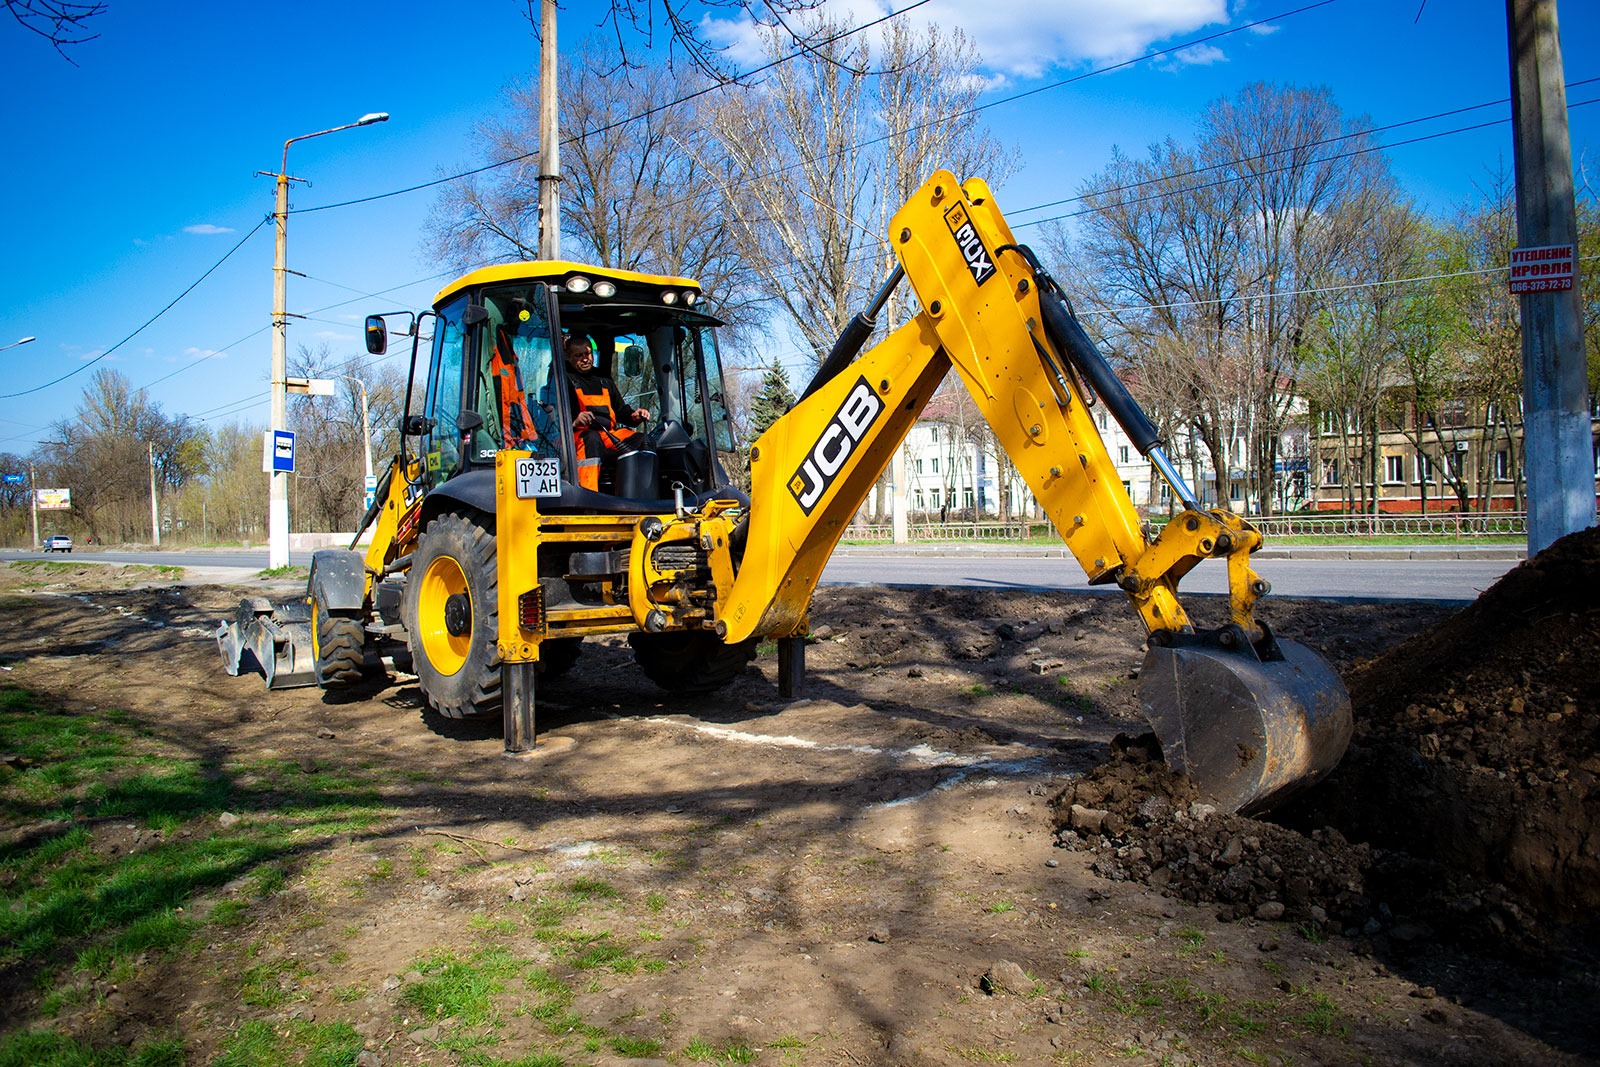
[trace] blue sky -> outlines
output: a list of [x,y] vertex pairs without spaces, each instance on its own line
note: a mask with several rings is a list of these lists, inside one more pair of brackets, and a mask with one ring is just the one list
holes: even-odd
[[[534,71],[538,53],[522,0],[467,0],[450,6],[401,0],[379,6],[284,0],[269,9],[212,3],[111,1],[94,40],[70,50],[76,67],[0,14],[0,82],[4,87],[4,254],[0,345],[34,334],[36,342],[0,353],[0,394],[0,431],[0,452],[27,453],[78,406],[89,365],[193,284],[272,210],[272,180],[285,140],[386,110],[390,122],[295,144],[289,170],[313,183],[295,190],[292,204],[301,210],[396,190],[480,163],[473,126],[500,107],[502,89]],[[994,132],[1020,150],[1020,167],[997,195],[1015,224],[1073,209],[1022,210],[1073,195],[1082,180],[1104,166],[1115,144],[1132,153],[1168,135],[1187,139],[1206,103],[1259,79],[1329,87],[1344,110],[1385,126],[1508,97],[1503,0],[1341,0],[1291,14],[1303,2],[1248,0],[989,0],[983,6],[931,0],[906,17],[958,24],[977,8],[985,21],[965,26],[989,58],[993,102],[1133,56],[1276,15],[1270,25],[989,108]],[[266,225],[164,316],[94,365],[117,368],[172,413],[265,426],[270,355],[272,232]],[[336,357],[360,350],[359,320],[368,312],[424,306],[446,279],[422,251],[418,235],[435,197],[426,190],[359,206],[290,215],[289,244],[290,286],[290,346],[330,344]],[[1425,208],[1445,213],[1511,157],[1509,122],[1394,148],[1389,159],[1405,190]],[[1600,5],[1568,1],[1559,5],[1567,80],[1600,79]],[[1600,176],[1600,103],[1571,109],[1574,157]],[[1505,104],[1403,128],[1382,138],[1391,142],[1509,117]],[[568,0],[561,12],[564,43],[590,33],[606,9],[593,0]],[[890,9],[880,0],[849,0],[849,9],[867,18]],[[1570,103],[1600,98],[1599,81],[1570,90]],[[77,369],[82,372],[44,390],[34,388]]]

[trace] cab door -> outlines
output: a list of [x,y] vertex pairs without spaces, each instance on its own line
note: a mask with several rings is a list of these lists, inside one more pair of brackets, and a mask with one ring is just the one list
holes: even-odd
[[428,427],[421,439],[420,451],[425,463],[424,483],[431,489],[454,475],[460,466],[461,433],[458,424],[462,401],[464,372],[468,364],[468,348],[470,333],[464,321],[468,300],[465,294],[438,308],[424,410]]

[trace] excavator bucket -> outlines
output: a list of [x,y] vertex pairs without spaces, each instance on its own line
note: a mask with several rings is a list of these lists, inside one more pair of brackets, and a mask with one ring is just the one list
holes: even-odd
[[309,607],[303,602],[275,605],[265,598],[241,599],[234,619],[221,622],[215,634],[225,670],[231,677],[258,669],[263,675],[270,690],[316,685]]
[[1264,638],[1252,645],[1241,628],[1235,625],[1203,635],[1172,635],[1172,643],[1151,645],[1140,673],[1142,708],[1161,745],[1166,763],[1175,772],[1187,774],[1200,793],[1228,812],[1252,813],[1268,809],[1331,770],[1344,753],[1353,729],[1351,700],[1342,681],[1320,656],[1296,642],[1276,640],[1263,625]]

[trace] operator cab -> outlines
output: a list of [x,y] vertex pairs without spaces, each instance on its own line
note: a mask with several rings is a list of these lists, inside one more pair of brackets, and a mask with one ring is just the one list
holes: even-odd
[[[436,296],[433,347],[424,382],[412,379],[423,391],[422,418],[408,420],[428,489],[473,474],[469,481],[491,478],[497,450],[520,449],[559,464],[560,496],[540,502],[546,512],[651,512],[670,509],[680,495],[688,505],[712,498],[743,498],[730,484],[717,454],[734,450],[716,336],[717,319],[698,310],[700,287],[688,279],[609,270],[566,262],[535,261],[484,268],[460,278]],[[575,402],[562,346],[569,336],[589,343],[595,356],[595,372],[613,380],[630,410],[647,409],[652,417],[603,459],[596,488],[583,488],[578,477],[578,447],[572,430]],[[368,321],[369,350],[381,351],[386,341],[380,316]]]

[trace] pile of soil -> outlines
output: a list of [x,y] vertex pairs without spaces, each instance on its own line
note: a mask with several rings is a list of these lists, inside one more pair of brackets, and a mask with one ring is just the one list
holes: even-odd
[[1600,527],[1567,536],[1513,570],[1460,614],[1400,644],[1349,677],[1357,725],[1350,753],[1328,782],[1288,815],[1300,822],[1326,822],[1358,838],[1503,883],[1554,919],[1589,922],[1600,903],[1600,651]]
[[1053,801],[1059,844],[1094,853],[1093,868],[1105,878],[1142,882],[1189,902],[1216,903],[1220,919],[1281,919],[1402,947],[1414,942],[1486,944],[1523,954],[1570,948],[1569,923],[1590,923],[1600,890],[1600,616],[1590,592],[1600,586],[1600,528],[1567,537],[1513,570],[1465,610],[1347,672],[1356,716],[1354,741],[1341,766],[1323,782],[1267,821],[1217,813],[1162,764],[1154,737],[1118,741],[1111,761],[1068,787]]

